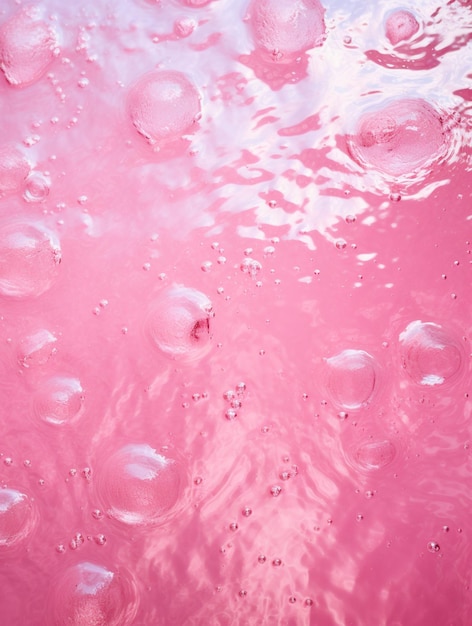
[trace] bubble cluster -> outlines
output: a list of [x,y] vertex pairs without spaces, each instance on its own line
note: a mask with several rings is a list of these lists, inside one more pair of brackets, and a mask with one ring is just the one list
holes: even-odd
[[324,9],[319,0],[254,0],[250,7],[251,27],[256,46],[262,51],[269,54],[274,60],[291,60],[301,53],[321,44],[325,36]]
[[35,82],[45,73],[57,53],[57,38],[53,29],[41,19],[34,8],[30,7],[15,14],[0,27],[0,67],[9,83],[18,86],[25,86]]
[[210,349],[210,322],[213,315],[211,301],[202,293],[194,289],[181,286],[174,286],[160,295],[151,308],[146,321],[146,330],[151,343],[157,347],[161,352],[173,358],[188,360],[199,358]]
[[165,142],[177,139],[190,132],[200,116],[201,107],[199,94],[196,88],[184,74],[177,71],[169,70],[151,72],[143,76],[131,89],[128,101],[128,109],[131,120],[136,130],[152,144]]
[[36,416],[42,420],[50,424],[59,425],[72,422],[80,416],[84,407],[84,401],[85,397],[83,389],[79,379],[68,376],[56,376],[44,382],[41,388],[37,393],[34,400],[34,408]]
[[23,298],[36,297],[42,294],[50,288],[56,276],[61,258],[61,250],[58,239],[51,233],[30,223],[8,223],[0,227],[0,295],[13,298]]
[[371,355],[362,350],[348,349],[326,360],[327,371],[326,378],[326,386],[334,402],[340,406],[350,409],[357,409],[368,403],[373,395],[375,390],[377,374],[375,361]]
[[410,12],[406,10],[394,10],[387,18],[385,24],[385,33],[390,42],[394,45],[402,41],[406,41],[419,31],[419,24],[414,15]]
[[17,193],[23,189],[27,177],[30,171],[30,166],[27,160],[24,156],[17,148],[10,146],[4,146],[0,148],[0,197]]
[[399,337],[402,366],[414,382],[422,386],[433,387],[442,385],[454,381],[461,371],[463,362],[463,351],[460,344],[451,333],[438,324],[431,322],[424,322],[417,320],[409,324]]
[[56,626],[68,625],[73,626],[126,626],[132,622],[135,616],[137,605],[135,588],[127,574],[117,573],[101,565],[90,562],[80,562],[68,568],[51,591],[52,598],[51,605],[52,623]]
[[164,522],[175,509],[180,497],[184,484],[184,475],[181,465],[176,459],[163,455],[147,444],[129,444],[119,449],[109,457],[99,473],[98,482],[98,495],[109,515],[120,522],[130,525],[150,525]]
[[391,176],[399,176],[409,174],[444,156],[448,148],[449,139],[440,114],[431,104],[420,98],[406,98],[392,101],[363,115],[358,122],[355,133],[348,140],[349,149],[354,159],[363,166],[371,167]]
[[0,550],[4,547],[11,547],[24,540],[32,531],[35,525],[36,515],[32,501],[27,495],[15,489],[8,488],[0,489]]

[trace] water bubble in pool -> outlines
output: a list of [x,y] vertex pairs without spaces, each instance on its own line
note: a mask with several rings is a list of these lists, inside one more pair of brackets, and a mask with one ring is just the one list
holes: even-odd
[[0,150],[0,197],[17,193],[23,189],[27,177],[30,171],[30,166],[24,155],[16,148],[12,146],[3,146]]
[[35,203],[44,202],[48,196],[50,191],[50,182],[49,177],[39,172],[32,172],[27,178],[25,184],[25,190],[23,196],[24,200],[28,202]]
[[128,109],[131,120],[138,132],[152,144],[166,142],[177,139],[183,135],[189,133],[200,116],[201,106],[199,93],[193,83],[181,72],[170,70],[166,71],[154,71],[142,76],[131,89],[128,101]]
[[426,101],[419,98],[404,98],[389,102],[377,109],[366,113],[359,119],[355,133],[348,138],[348,147],[352,156],[360,165],[374,168],[390,176],[400,176],[410,174],[445,155],[449,144],[449,136],[443,123],[443,115]]
[[251,25],[254,39],[257,47],[264,52],[269,54],[273,60],[291,60],[300,54],[322,43],[325,36],[324,9],[319,0],[253,0],[250,7]]
[[380,469],[392,463],[396,455],[396,449],[392,442],[387,439],[380,439],[376,440],[370,440],[359,444],[356,449],[354,455],[354,459],[356,463],[361,469],[370,470],[375,470]]
[[414,15],[410,11],[399,9],[401,10],[396,10],[389,14],[385,23],[385,33],[390,42],[394,45],[402,41],[405,41],[409,39],[419,31],[419,24]]
[[194,289],[176,285],[162,293],[153,304],[146,320],[146,331],[151,343],[157,347],[161,352],[173,358],[179,358],[185,360],[192,360],[202,357],[210,348],[210,321],[213,315],[211,302],[205,294]]
[[403,367],[414,382],[422,386],[431,387],[445,384],[454,381],[461,371],[463,363],[463,351],[459,342],[454,335],[440,325],[432,322],[424,322],[417,320],[409,324],[399,337],[401,360]]
[[41,227],[36,226],[30,223],[6,223],[0,227],[0,295],[15,298],[38,297],[50,288],[56,276],[61,258],[61,251],[59,243],[55,235]]
[[10,488],[0,489],[0,551],[3,547],[7,548],[15,545],[24,540],[32,531],[34,527],[36,519],[36,512],[32,500],[26,495],[18,490]]
[[9,83],[18,86],[25,86],[35,82],[44,74],[58,52],[56,34],[51,26],[41,19],[36,7],[27,7],[9,18],[0,28],[0,67]]
[[79,418],[83,412],[85,395],[80,380],[74,377],[68,376],[55,376],[43,382],[41,389],[36,394],[34,400],[34,409],[35,415],[45,422],[56,425],[69,423]]
[[128,444],[116,451],[108,458],[98,474],[98,495],[109,515],[120,522],[130,525],[146,525],[163,523],[176,509],[182,494],[184,479],[182,467],[178,460],[162,454],[147,444]]
[[25,368],[44,365],[49,360],[56,350],[55,344],[58,339],[48,329],[40,328],[28,334],[27,334],[20,339],[18,349],[18,362]]
[[136,614],[137,602],[134,586],[128,574],[123,572],[117,573],[101,565],[89,562],[80,562],[68,568],[51,591],[51,615],[53,624],[59,626],[67,624],[71,626],[126,626],[132,622]]
[[376,363],[372,356],[363,350],[347,349],[326,360],[326,387],[333,400],[337,405],[350,409],[357,409],[367,404],[371,399],[375,391],[377,375]]

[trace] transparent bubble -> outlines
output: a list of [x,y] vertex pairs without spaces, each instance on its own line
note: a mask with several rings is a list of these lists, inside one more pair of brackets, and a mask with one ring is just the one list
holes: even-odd
[[146,444],[131,444],[123,447],[108,458],[98,475],[98,492],[105,508],[112,517],[123,523],[131,525],[146,525],[162,523],[174,512],[181,496],[184,484],[184,475],[181,464],[175,459],[165,456]]
[[50,187],[50,181],[49,177],[39,172],[32,172],[28,177],[25,184],[25,191],[23,197],[28,202],[35,203],[44,202],[49,195]]
[[390,464],[394,459],[396,455],[396,451],[395,447],[391,441],[387,439],[380,439],[360,443],[356,450],[354,456],[356,463],[362,468],[368,470],[375,470],[380,469]]
[[5,146],[0,149],[0,196],[4,196],[17,193],[23,189],[25,181],[30,171],[30,166],[27,160],[19,150],[11,146]]
[[394,10],[387,18],[385,24],[385,33],[390,42],[394,45],[398,43],[409,39],[419,31],[419,24],[415,17],[411,12],[404,10]]
[[414,321],[408,325],[406,329],[399,335],[401,359],[403,367],[414,382],[425,387],[434,387],[454,381],[461,372],[464,360],[462,347],[451,333],[438,324],[431,322]]
[[28,496],[18,490],[9,488],[4,488],[0,490],[0,548],[13,546],[24,540],[33,530],[36,520],[36,512],[32,502]]
[[0,295],[15,298],[37,297],[49,289],[53,283],[56,276],[61,258],[61,251],[59,243],[55,236],[43,229],[28,223],[11,223],[0,226]]
[[323,43],[325,34],[324,9],[319,0],[254,0],[250,6],[250,22],[256,46],[267,54],[274,60],[288,60],[292,59],[301,53]]
[[42,76],[56,55],[57,45],[57,39],[54,30],[40,18],[35,8],[29,7],[15,14],[0,27],[0,67],[9,83],[13,85],[24,86],[35,82]]
[[175,139],[190,132],[200,115],[200,97],[196,88],[184,74],[176,71],[154,71],[142,77],[132,88],[129,95],[128,110],[133,124],[139,133],[151,143],[162,142]]
[[42,420],[51,424],[59,425],[71,422],[79,418],[82,413],[84,406],[85,394],[79,379],[67,376],[56,376],[43,382],[41,389],[37,392],[34,401],[34,410],[36,415]]
[[360,165],[372,167],[390,176],[398,176],[410,174],[445,155],[450,143],[450,136],[442,121],[442,114],[426,101],[419,98],[405,98],[392,101],[382,105],[378,108],[363,115],[358,122],[355,133],[348,140],[349,149],[353,157]]
[[201,357],[208,352],[211,346],[210,338],[210,321],[213,316],[211,301],[202,292],[181,286],[175,286],[161,294],[152,306],[146,321],[146,330],[151,343],[157,347],[161,352],[172,358],[178,358],[186,360],[193,360]]
[[362,350],[348,349],[326,360],[327,371],[326,378],[326,386],[333,400],[340,406],[350,409],[357,409],[367,404],[371,399],[375,391],[377,379],[377,370],[375,361],[371,355]]
[[103,566],[89,562],[81,562],[68,568],[51,590],[51,597],[50,608],[52,623],[56,626],[62,626],[66,624],[72,626],[126,626],[132,623],[136,613],[137,604],[135,588],[128,574],[121,571],[117,573]]
[[23,367],[27,368],[44,365],[49,360],[56,350],[55,346],[57,339],[51,332],[43,328],[41,328],[21,338],[18,349],[18,358],[19,362]]

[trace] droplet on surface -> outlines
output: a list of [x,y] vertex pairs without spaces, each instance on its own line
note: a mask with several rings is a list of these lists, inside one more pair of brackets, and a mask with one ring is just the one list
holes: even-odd
[[360,444],[355,452],[354,456],[355,460],[360,467],[367,470],[375,470],[380,469],[390,464],[394,459],[396,455],[396,449],[392,442],[387,439],[380,440],[368,441]]
[[152,306],[146,321],[146,330],[151,343],[157,347],[161,352],[173,358],[192,360],[199,358],[208,352],[211,346],[210,335],[210,321],[213,315],[211,302],[206,295],[194,289],[181,286],[176,286],[164,292],[158,297]]
[[0,226],[0,295],[13,298],[21,298],[36,297],[42,294],[50,288],[56,276],[61,258],[61,251],[59,242],[53,234],[32,224],[26,223],[11,223]]
[[363,350],[347,349],[326,360],[327,371],[326,380],[326,386],[333,400],[340,406],[350,409],[357,409],[367,404],[372,398],[376,385],[377,374],[375,362],[372,356]]
[[57,53],[57,38],[53,28],[40,18],[38,13],[32,6],[20,11],[7,20],[0,28],[0,67],[9,83],[18,86],[25,86],[35,82],[45,73]]
[[175,459],[166,457],[147,444],[130,444],[121,448],[108,458],[98,475],[98,494],[110,516],[121,522],[131,525],[144,525],[157,524],[166,520],[176,507],[182,492],[184,479],[181,465]]
[[36,519],[35,510],[32,502],[28,496],[18,490],[9,488],[0,489],[0,551],[3,547],[7,548],[15,545],[22,541],[30,534],[34,527]]
[[51,590],[52,600],[51,614],[52,622],[55,626],[62,626],[66,624],[72,626],[126,626],[132,622],[135,616],[137,604],[135,589],[128,575],[121,572],[117,573],[95,563],[87,562],[80,562],[68,568]]
[[137,131],[151,143],[164,142],[175,139],[190,132],[200,115],[201,106],[199,93],[196,88],[185,75],[177,71],[155,71],[145,75],[133,86],[129,94],[128,109],[131,120]]
[[291,60],[298,55],[322,43],[325,35],[324,9],[319,0],[254,0],[250,7],[250,21],[256,46],[275,60]]
[[11,146],[3,146],[0,150],[0,197],[18,193],[23,189],[26,179],[30,171],[30,166],[27,160],[19,150]]
[[385,32],[387,37],[392,44],[395,45],[401,41],[406,41],[419,31],[419,24],[414,15],[410,12],[406,10],[396,10],[387,17],[385,24]]
[[84,391],[80,382],[77,378],[66,376],[56,376],[44,382],[41,388],[37,393],[34,400],[34,406],[35,414],[42,420],[51,424],[58,425],[69,423],[80,417],[84,406]]
[[443,124],[441,113],[425,100],[418,98],[404,98],[387,103],[373,111],[366,113],[359,119],[355,133],[348,138],[348,146],[353,157],[360,165],[371,167],[391,176],[398,176],[410,174],[445,155],[449,144],[449,136]]
[[405,330],[399,336],[402,365],[414,382],[423,386],[432,387],[451,382],[459,375],[463,364],[463,352],[459,343],[454,336],[440,325],[432,322],[423,322],[418,320],[409,324]]

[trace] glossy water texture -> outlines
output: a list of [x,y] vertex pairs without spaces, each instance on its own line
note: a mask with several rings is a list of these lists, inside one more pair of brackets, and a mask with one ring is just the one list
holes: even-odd
[[323,0],[43,0],[39,4],[4,0],[0,4],[0,389],[0,625],[14,626],[470,626],[472,613],[472,451],[472,4],[467,0],[409,2]]

